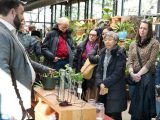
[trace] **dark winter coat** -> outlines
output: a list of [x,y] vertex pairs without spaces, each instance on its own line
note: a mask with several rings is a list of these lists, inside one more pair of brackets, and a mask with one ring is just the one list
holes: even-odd
[[38,56],[41,55],[41,45],[40,41],[37,41],[39,40],[35,38],[37,37],[31,36],[27,33],[19,32],[18,33],[19,40],[25,48],[29,55],[33,54],[32,53]]
[[74,56],[73,67],[75,68],[76,72],[79,72],[85,61],[82,59],[82,55],[85,49],[86,45],[88,41],[88,38],[86,39],[79,44],[76,49],[75,58]]
[[97,83],[98,87],[102,82],[108,89],[108,93],[105,98],[107,100],[103,100],[106,102],[105,108],[108,114],[109,113],[117,112],[121,112],[125,110],[126,110],[127,106],[127,99],[126,95],[125,82],[124,78],[125,74],[126,60],[126,58],[124,50],[117,45],[116,48],[115,46],[111,52],[112,57],[111,58],[109,62],[106,74],[106,78],[103,82],[103,63],[104,61],[106,48],[104,48],[100,51],[100,55],[99,62],[97,67],[97,71],[96,75]]
[[[42,44],[42,52],[45,58],[45,64],[51,67],[52,67],[53,61],[55,57],[59,39],[59,37],[62,33],[58,28],[58,26],[56,25],[51,32],[48,33],[43,43]],[[73,41],[71,35],[71,31],[69,30],[66,31],[67,35],[66,34],[67,38],[67,46],[69,54],[69,64],[71,67],[73,63],[74,51],[74,46]]]

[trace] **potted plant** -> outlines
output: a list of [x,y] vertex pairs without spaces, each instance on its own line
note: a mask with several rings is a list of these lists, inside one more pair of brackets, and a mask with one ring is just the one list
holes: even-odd
[[131,23],[127,21],[123,22],[120,22],[116,23],[115,28],[115,30],[118,34],[120,40],[125,40],[129,31],[129,34],[131,32],[135,32],[134,27],[135,26]]
[[44,73],[42,76],[42,80],[41,80],[43,87],[43,89],[47,90],[51,90],[54,89],[59,80],[59,72],[58,71],[54,71],[54,73]]

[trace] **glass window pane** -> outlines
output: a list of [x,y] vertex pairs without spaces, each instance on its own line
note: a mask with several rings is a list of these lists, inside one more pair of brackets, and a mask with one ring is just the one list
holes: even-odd
[[157,12],[157,8],[158,0],[142,0],[141,5],[141,15],[143,15],[156,14]]
[[84,15],[85,7],[85,2],[80,2],[80,14],[79,19],[82,20],[84,19]]
[[71,16],[71,20],[77,20],[78,12],[78,3],[74,3],[73,5],[72,3],[72,8],[71,13],[72,11]]
[[122,0],[118,0],[117,11],[117,15],[121,16],[122,3]]
[[123,11],[124,13],[123,14],[124,16],[131,15],[138,15],[139,1],[140,0],[124,0],[124,6]]
[[56,5],[56,21],[59,17],[60,18],[61,5]]
[[50,6],[48,6],[47,5],[46,10],[45,14],[46,12],[45,17],[45,22],[49,22],[50,24],[51,20],[51,11]]
[[33,9],[35,10],[25,12],[24,15],[25,21],[34,21],[38,22],[38,9]]
[[40,18],[39,16],[39,22],[44,22],[44,9],[46,8],[43,7],[39,9],[39,14]]
[[[91,18],[97,18],[95,19],[99,18],[102,18],[102,0],[93,0],[93,17]],[[96,7],[97,10],[95,10]]]
[[62,15],[64,18],[65,14],[65,5],[62,5]]

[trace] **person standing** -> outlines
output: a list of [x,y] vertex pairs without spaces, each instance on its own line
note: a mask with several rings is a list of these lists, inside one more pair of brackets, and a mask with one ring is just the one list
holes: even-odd
[[6,115],[10,118],[7,119],[16,120],[23,120],[27,117],[28,118],[30,117],[27,111],[31,106],[31,94],[32,84],[35,80],[35,71],[38,72],[50,72],[54,71],[53,69],[43,66],[33,61],[28,57],[26,52],[22,44],[20,43],[16,30],[19,30],[21,23],[24,19],[23,12],[24,14],[24,8],[23,3],[18,0],[0,0],[0,39],[0,52],[1,50],[0,59],[0,93],[1,97],[0,104],[0,118],[1,120],[4,115]]
[[[77,46],[74,60],[73,64],[73,68],[74,67],[76,72],[80,72],[81,69],[86,60],[87,60],[88,56],[95,47],[99,44],[100,34],[98,30],[99,29],[92,29],[89,33],[88,37]],[[82,85],[82,99],[86,101],[90,98],[89,97],[88,95],[89,95],[87,90],[91,85],[93,88],[92,83],[93,82],[95,81],[92,78],[89,80],[84,79]]]
[[0,114],[6,114],[11,117],[11,119],[25,120],[24,119],[27,114],[26,109],[30,108],[31,106],[31,86],[35,79],[35,73],[27,55],[26,54],[21,44],[18,40],[18,37],[15,31],[19,29],[22,20],[24,20],[24,15],[23,17],[24,9],[23,3],[18,0],[1,0],[0,3],[0,39],[0,52],[1,50],[0,59],[0,93],[2,97],[1,98],[1,112]]
[[[157,59],[156,73],[155,85],[158,89],[160,86],[160,60],[159,55]],[[160,119],[160,95],[156,89],[156,107],[157,119]]]
[[105,47],[100,50],[99,56],[99,60],[96,73],[96,82],[99,89],[99,93],[97,102],[101,102],[104,103],[105,110],[105,114],[109,116],[115,120],[122,120],[122,116],[121,112],[126,110],[127,108],[127,99],[125,87],[125,78],[126,58],[125,51],[118,45],[118,41],[119,39],[117,33],[116,33],[112,31],[108,31],[104,37],[103,42],[104,40]]
[[20,27],[20,29],[18,31],[18,36],[19,40],[22,44],[29,55],[30,57],[34,56],[34,59],[31,60],[37,60],[39,59],[35,59],[41,56],[41,45],[40,41],[38,37],[29,35],[24,29],[24,25],[25,23],[26,22],[22,21]]
[[71,35],[71,31],[69,29],[69,21],[66,17],[62,17],[58,19],[57,23],[54,27],[52,31],[47,34],[45,39],[43,43],[42,44],[42,53],[44,56],[45,57],[44,64],[54,69],[59,70],[61,68],[65,68],[63,67],[67,64],[69,64],[71,67],[73,63],[74,51],[74,46],[73,41]]
[[[88,55],[89,61],[93,64],[98,64],[99,58],[99,51],[103,48],[105,47],[104,44],[103,40],[107,32],[112,31],[113,31],[112,28],[108,27],[108,28],[103,29],[102,34],[99,38],[99,41],[91,51]],[[96,73],[97,65],[94,69],[92,76],[90,80],[86,81],[87,86],[88,96],[87,94],[88,99],[97,99],[97,91],[96,80],[96,76],[95,78]]]
[[[155,64],[159,49],[159,43],[157,40],[153,39],[152,28],[152,23],[145,19],[140,22],[139,30],[137,31],[136,40],[137,41],[132,42],[129,47],[128,58],[128,67],[129,73],[133,79],[134,83],[135,81],[134,87],[133,91],[132,89],[131,102],[129,112],[131,115],[131,120],[150,120],[156,116],[155,94],[155,73],[156,69],[155,68]],[[147,81],[143,79],[142,79],[144,75],[148,74],[150,72],[151,75],[152,73],[152,77]],[[139,53],[139,58],[138,56]],[[141,61],[141,65],[140,63]]]

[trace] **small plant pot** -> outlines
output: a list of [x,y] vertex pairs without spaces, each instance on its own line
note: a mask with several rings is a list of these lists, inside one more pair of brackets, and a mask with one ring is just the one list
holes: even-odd
[[127,35],[127,31],[120,31],[122,32],[118,32],[119,39],[122,40],[126,40]]
[[54,78],[48,77],[43,77],[42,81],[43,87],[43,89],[47,90],[51,90],[56,88],[55,87],[57,83],[59,80],[59,78],[57,77],[52,77]]

